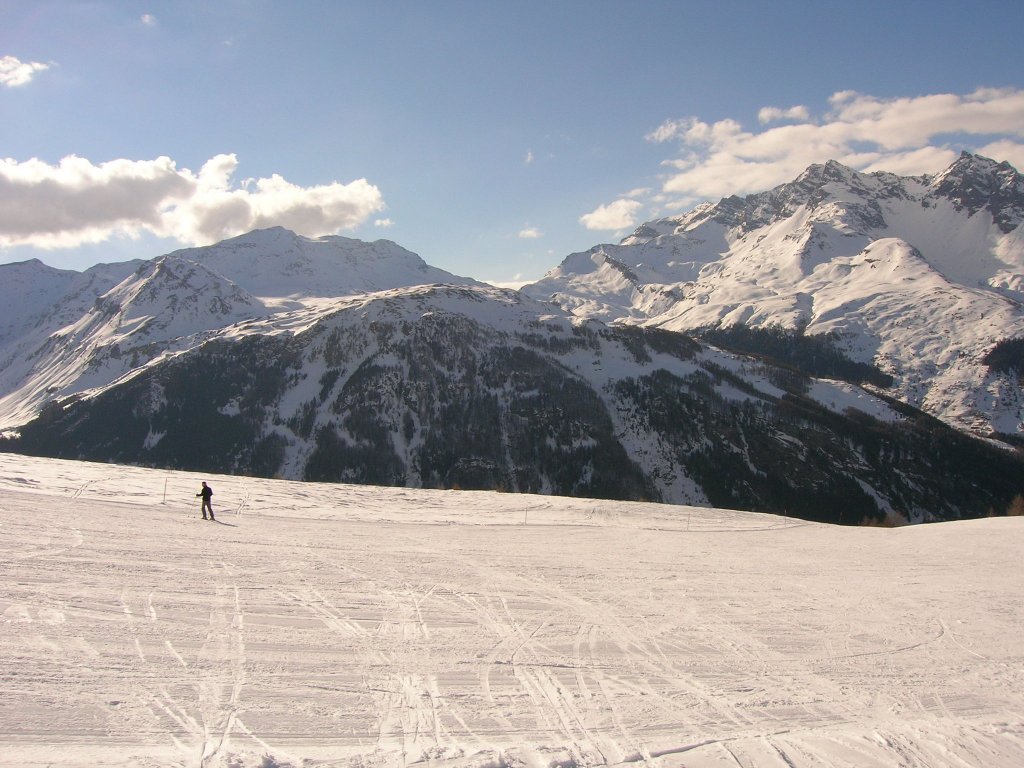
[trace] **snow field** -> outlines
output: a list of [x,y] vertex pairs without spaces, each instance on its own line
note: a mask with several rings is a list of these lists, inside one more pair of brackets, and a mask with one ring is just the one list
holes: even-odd
[[[1024,764],[1024,576],[1020,565],[1024,519],[1004,518],[894,529],[837,528],[770,516],[711,509],[504,494],[426,491],[221,477],[0,455],[0,764],[24,766],[442,766],[453,768],[548,768],[598,765],[697,766],[1018,766]],[[213,486],[217,524],[199,519],[198,487],[204,478]]]

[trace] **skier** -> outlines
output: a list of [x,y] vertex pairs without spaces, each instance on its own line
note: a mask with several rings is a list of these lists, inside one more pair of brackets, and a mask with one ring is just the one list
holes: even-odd
[[[203,519],[215,520],[211,503],[211,498],[213,494],[212,488],[209,487],[205,481],[203,481],[201,491],[195,495],[202,498],[202,509]],[[207,511],[209,511],[209,516],[207,519]]]

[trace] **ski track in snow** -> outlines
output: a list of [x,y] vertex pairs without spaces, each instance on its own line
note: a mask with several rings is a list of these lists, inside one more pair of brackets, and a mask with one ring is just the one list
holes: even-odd
[[[0,764],[23,766],[303,766],[499,768],[571,768],[575,766],[1024,766],[1024,570],[1020,569],[1024,520],[1004,518],[889,530],[840,528],[734,511],[578,499],[296,483],[137,469],[0,455]],[[213,485],[219,523],[202,522],[194,496],[202,478]]]

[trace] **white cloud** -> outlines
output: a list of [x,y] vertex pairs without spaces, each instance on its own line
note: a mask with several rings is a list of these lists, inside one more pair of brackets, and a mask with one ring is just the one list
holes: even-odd
[[50,65],[38,62],[23,62],[13,56],[7,55],[0,58],[0,87],[15,87],[28,84],[37,72],[48,70]]
[[629,198],[641,198],[649,196],[652,190],[647,187],[642,187],[640,188],[636,188],[622,195],[622,197]]
[[636,225],[636,215],[643,206],[640,201],[627,199],[619,199],[611,203],[600,206],[593,211],[580,217],[579,221],[589,230],[618,230],[632,227]]
[[0,160],[0,246],[29,245],[44,248],[60,248],[100,242],[117,235],[138,236],[144,231],[190,244],[205,244],[259,228],[280,225],[309,236],[331,234],[357,226],[385,207],[380,191],[365,180],[308,187],[295,186],[278,175],[231,184],[238,162],[234,154],[214,156],[196,173],[180,168],[167,156],[148,161],[116,160],[96,165],[86,159],[69,155],[54,166],[36,159],[23,162]]
[[810,118],[809,110],[804,106],[800,105],[785,109],[773,107],[765,107],[760,110],[758,114],[758,119],[761,124],[783,120],[789,120],[808,121]]
[[156,17],[151,14],[146,13],[142,15],[140,19],[143,25],[150,27],[155,27],[158,23]]
[[922,169],[940,170],[949,166],[958,158],[959,152],[947,147],[936,147],[928,146],[920,149],[884,154],[872,159],[870,155],[865,155],[863,162],[850,162],[849,158],[844,163],[865,172],[884,171],[901,175],[914,176],[923,173]]
[[681,137],[689,127],[691,120],[667,120],[656,129],[645,136],[645,140],[655,143],[663,143]]
[[667,121],[646,136],[653,143],[678,142],[680,153],[663,164],[670,170],[662,181],[662,199],[672,198],[680,205],[769,189],[797,177],[808,165],[833,159],[862,171],[884,170],[905,174],[935,173],[950,164],[963,148],[1010,162],[1019,166],[1024,152],[1024,89],[980,89],[967,95],[937,94],[903,98],[883,99],[851,91],[836,92],[829,100],[828,111],[816,120],[804,106],[783,109],[767,106],[758,113],[762,124],[784,119],[796,122],[748,132],[735,120],[728,119],[709,124],[695,117]]
[[538,239],[543,237],[543,233],[539,229],[532,227],[525,227],[518,232],[518,237],[522,239]]
[[532,150],[528,150],[524,158],[524,162],[527,164],[532,164],[535,158],[534,154]]
[[374,220],[374,226],[381,228],[389,228],[393,226],[394,222],[389,218],[382,218]]

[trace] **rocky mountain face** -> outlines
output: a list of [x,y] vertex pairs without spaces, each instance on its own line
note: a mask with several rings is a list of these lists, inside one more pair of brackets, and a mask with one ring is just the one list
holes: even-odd
[[980,435],[1015,440],[1024,431],[1023,360],[1002,367],[990,365],[992,352],[1003,359],[1024,334],[1024,178],[1010,165],[966,154],[936,176],[902,177],[887,173],[861,174],[834,162],[812,166],[794,181],[763,193],[702,205],[687,214],[646,223],[617,245],[602,245],[571,256],[524,292],[535,298],[554,301],[577,316],[686,332],[751,353],[782,352],[784,361],[813,369],[814,348],[876,372],[861,380],[960,429]]

